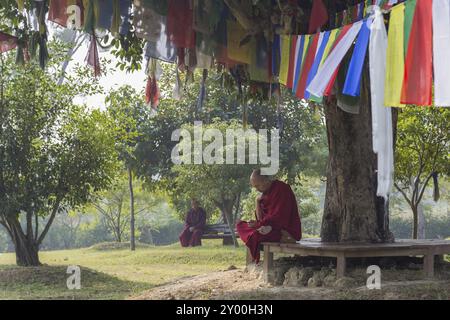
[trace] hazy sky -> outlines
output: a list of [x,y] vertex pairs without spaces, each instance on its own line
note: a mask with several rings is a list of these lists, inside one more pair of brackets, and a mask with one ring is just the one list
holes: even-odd
[[[146,79],[145,73],[143,70],[132,73],[128,73],[117,68],[118,69],[111,74],[100,77],[100,84],[104,87],[104,91],[107,92],[111,89],[119,87],[127,84],[133,86],[137,91],[141,90],[145,87]],[[86,64],[85,59],[88,52],[89,42],[87,39],[75,54],[67,70],[69,73],[77,62],[81,64]],[[106,95],[96,95],[77,99],[77,103],[85,103],[91,107],[104,109],[105,107],[104,100]],[[99,55],[101,59],[105,57],[111,60],[111,64],[110,67],[114,68],[117,60],[113,55],[108,52],[102,52],[100,49]]]

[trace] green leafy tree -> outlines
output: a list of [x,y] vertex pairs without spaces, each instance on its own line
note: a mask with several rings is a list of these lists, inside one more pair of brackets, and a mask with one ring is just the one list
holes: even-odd
[[[412,210],[413,216],[413,231],[412,238],[418,239],[419,223],[419,213],[420,205],[426,190],[433,178],[437,180],[439,176],[449,176],[450,172],[449,152],[450,134],[450,110],[443,108],[426,108],[408,107],[403,109],[399,116],[397,132],[398,136],[396,149],[395,174],[395,187],[402,195]],[[438,201],[438,188],[435,191],[435,200]]]
[[[249,136],[245,141],[246,159],[246,164],[237,164],[237,148],[236,141],[228,141],[226,131],[229,130],[243,130],[242,126],[235,121],[230,122],[216,121],[211,124],[203,127],[203,130],[216,129],[221,138],[215,136],[210,138],[210,141],[205,141],[202,148],[196,148],[196,141],[185,137],[180,143],[180,151],[185,150],[191,150],[192,152],[182,153],[180,160],[185,163],[177,164],[171,169],[175,174],[174,184],[175,188],[170,191],[175,195],[183,194],[186,197],[200,199],[202,203],[210,207],[218,207],[225,221],[233,231],[235,223],[240,214],[239,209],[241,197],[249,192],[249,178],[252,170],[258,168],[258,163],[253,164],[249,164],[249,146],[258,143],[258,135]],[[209,155],[216,158],[219,161],[213,164],[209,164],[204,161],[200,164],[194,164],[193,159],[199,155],[199,151],[204,156]],[[232,154],[235,160],[234,164],[226,163],[225,159],[227,154]],[[183,127],[194,136],[194,129],[192,125]],[[233,233],[234,246],[238,245]],[[215,147],[211,143],[218,143]]]
[[[47,234],[57,214],[68,208],[75,208],[90,201],[92,194],[107,187],[116,169],[117,157],[114,145],[113,127],[106,115],[98,111],[88,112],[85,107],[74,106],[73,99],[80,94],[89,94],[96,91],[97,83],[88,77],[88,70],[82,68],[74,75],[67,78],[63,85],[57,85],[61,75],[58,71],[66,50],[56,43],[50,47],[54,57],[45,72],[36,63],[32,62],[22,66],[15,65],[11,55],[1,56],[0,85],[0,222],[7,231],[15,246],[17,264],[23,266],[34,266],[40,264],[38,255],[39,247]],[[41,220],[47,222],[42,226],[38,225]]]

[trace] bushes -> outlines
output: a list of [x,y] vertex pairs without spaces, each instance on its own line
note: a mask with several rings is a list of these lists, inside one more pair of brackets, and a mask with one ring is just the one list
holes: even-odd
[[179,221],[173,220],[162,226],[157,229],[152,228],[147,226],[141,229],[141,233],[139,239],[140,242],[149,244],[158,245],[166,245],[175,243],[179,241],[178,237],[181,232],[183,228],[183,224]]
[[[426,217],[425,228],[425,235],[427,239],[444,239],[450,236],[450,216],[435,216],[431,217]],[[393,217],[390,221],[390,229],[394,234],[396,239],[408,239],[412,237],[412,218]]]

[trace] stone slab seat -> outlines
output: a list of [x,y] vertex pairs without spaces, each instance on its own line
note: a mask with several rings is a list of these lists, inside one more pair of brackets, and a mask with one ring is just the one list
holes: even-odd
[[342,278],[345,274],[346,268],[346,258],[361,257],[417,256],[423,256],[423,267],[425,275],[431,279],[434,275],[434,270],[435,256],[441,257],[445,254],[450,254],[450,240],[398,240],[393,243],[325,243],[320,241],[320,239],[306,239],[299,242],[293,243],[262,243],[264,254],[263,267],[265,280],[268,281],[269,272],[273,265],[273,257],[274,253],[294,254],[302,256],[307,256],[334,257],[337,259],[336,268],[337,276]]

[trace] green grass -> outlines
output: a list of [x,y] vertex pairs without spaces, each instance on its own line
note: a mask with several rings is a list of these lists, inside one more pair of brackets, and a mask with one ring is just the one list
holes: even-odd
[[[222,246],[221,241],[215,240],[205,240],[203,247],[189,248],[182,248],[177,244],[160,247],[153,247],[141,246],[134,252],[114,246],[107,250],[104,245],[92,247],[87,249],[41,252],[40,259],[44,266],[37,268],[23,268],[15,266],[15,254],[0,254],[0,299],[123,299],[162,284],[167,283],[179,278],[227,269],[230,266],[243,267],[245,263],[245,251],[243,246],[237,249]],[[67,290],[66,281],[69,276],[66,271],[69,265],[78,265],[81,269],[81,290]]]
[[[182,248],[177,244],[159,247],[140,245],[134,253],[130,251],[127,244],[100,244],[87,249],[41,252],[40,257],[43,266],[36,268],[24,268],[15,266],[15,254],[0,254],[0,300],[5,299],[124,299],[131,296],[135,296],[154,287],[185,277],[217,271],[224,270],[233,265],[237,267],[243,267],[245,263],[245,247],[241,244],[240,248],[223,247],[220,240],[206,240],[203,247],[191,248]],[[66,272],[69,265],[81,266],[81,290],[67,290],[66,281],[69,276]],[[450,297],[450,293],[438,286],[434,288],[417,288],[411,293],[420,298],[427,295],[431,292],[440,292],[438,296]],[[352,298],[352,293],[342,292],[342,298]],[[399,280],[398,275],[390,279],[386,273],[384,280]],[[417,279],[423,279],[420,269],[417,273]],[[408,273],[402,273],[405,277],[414,271]]]

